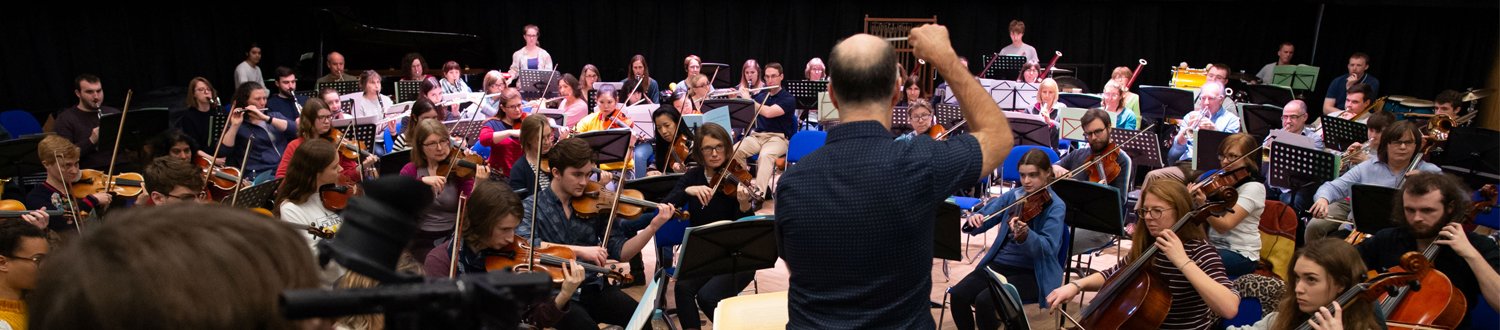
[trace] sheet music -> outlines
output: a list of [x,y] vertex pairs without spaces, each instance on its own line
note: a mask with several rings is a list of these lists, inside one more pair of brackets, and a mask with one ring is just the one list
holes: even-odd
[[731,119],[730,112],[727,106],[721,106],[702,114],[702,123],[714,123],[719,125],[727,131],[731,129]]
[[1281,129],[1276,129],[1271,131],[1269,136],[1274,139],[1274,141],[1288,144],[1309,149],[1316,149],[1313,141],[1309,138],[1301,134],[1289,132]]

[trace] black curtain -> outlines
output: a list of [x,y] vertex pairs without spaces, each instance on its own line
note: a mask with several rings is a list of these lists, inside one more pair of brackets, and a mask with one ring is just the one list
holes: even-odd
[[[561,71],[576,74],[586,62],[601,67],[605,82],[623,79],[629,56],[643,53],[662,88],[683,78],[682,57],[694,53],[708,62],[730,63],[735,72],[746,58],[783,63],[790,79],[798,79],[808,58],[823,57],[837,40],[862,31],[864,17],[932,17],[949,26],[956,49],[971,60],[971,71],[980,69],[979,57],[1009,44],[1006,28],[1012,18],[1027,22],[1026,41],[1038,48],[1045,63],[1054,51],[1064,52],[1059,67],[1078,69],[1077,75],[1096,90],[1114,66],[1134,67],[1138,58],[1150,61],[1136,85],[1164,85],[1171,76],[1167,68],[1183,61],[1198,68],[1209,62],[1222,62],[1251,75],[1274,58],[1279,43],[1290,40],[1298,47],[1294,62],[1321,66],[1318,87],[1308,98],[1317,99],[1332,78],[1344,73],[1348,55],[1357,51],[1371,55],[1371,73],[1382,81],[1382,94],[1402,94],[1431,99],[1439,90],[1480,87],[1497,56],[1497,5],[1492,2],[1457,0],[1412,4],[1384,1],[1373,3],[1155,1],[1143,3],[1099,2],[967,2],[920,1],[895,4],[857,1],[633,2],[583,0],[579,1],[467,4],[403,2],[392,5],[316,6],[308,4],[246,7],[243,3],[226,2],[174,7],[155,6],[60,8],[14,12],[0,26],[7,34],[0,56],[0,110],[23,109],[43,114],[75,103],[72,78],[82,72],[102,76],[108,105],[121,106],[128,88],[137,92],[133,107],[179,105],[188,80],[198,75],[210,79],[226,102],[232,93],[232,73],[252,41],[263,49],[262,70],[268,79],[277,65],[298,69],[302,89],[309,89],[321,70],[322,53],[335,50],[344,53],[350,71],[396,68],[403,53],[421,51],[435,68],[450,59],[472,68],[506,68],[511,53],[523,45],[521,27],[527,23],[541,26],[541,44],[553,55]],[[381,28],[466,34],[478,37],[459,43],[422,43],[439,38],[418,36],[399,44],[373,44],[342,33],[339,18]],[[1313,56],[1320,7],[1324,11],[1316,52]]]

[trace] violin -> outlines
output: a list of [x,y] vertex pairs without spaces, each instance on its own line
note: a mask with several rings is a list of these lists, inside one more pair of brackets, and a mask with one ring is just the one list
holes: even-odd
[[204,190],[214,200],[219,200],[227,196],[233,191],[241,180],[242,173],[238,168],[226,166],[220,166],[214,165],[214,161],[206,156],[198,156],[193,159],[193,163],[205,174],[207,185]]
[[[17,200],[5,199],[7,200],[0,200],[0,219],[18,219],[25,215],[29,215],[32,211],[28,210],[24,204]],[[50,217],[61,217],[66,215],[65,211],[57,210],[48,210],[44,212]]]
[[481,164],[485,164],[483,158],[476,154],[466,152],[454,151],[456,155],[446,158],[440,162],[435,174],[433,175],[442,176],[447,176],[451,175],[463,179],[473,178],[477,169]]
[[98,170],[86,169],[81,172],[81,179],[71,185],[71,193],[75,196],[84,196],[96,193],[107,192],[120,196],[137,197],[144,189],[142,174],[130,172],[112,176]]
[[[710,178],[710,184],[726,195],[735,196],[740,186],[744,186],[749,192],[751,197],[754,201],[759,202],[765,198],[761,196],[759,189],[753,183],[753,175],[748,172],[748,168],[742,163],[735,159],[729,159],[724,169],[724,175],[721,175],[716,178]],[[730,184],[720,185],[727,180]]]
[[[1117,178],[1121,171],[1118,161],[1118,152],[1094,153],[1087,158],[1087,162],[1101,164],[1098,166],[1088,166],[1089,181],[1103,184],[1107,184]],[[1118,149],[1112,142],[1106,146],[1106,150],[1114,150]]]
[[[999,214],[1005,214],[1006,211],[1016,206],[1020,206],[1019,213],[1015,215],[1023,223],[1029,224],[1033,219],[1041,214],[1047,204],[1051,199],[1051,195],[1045,186],[1036,191],[1026,194],[1013,203],[983,219],[985,221]],[[1011,235],[1004,238],[996,251],[1003,250],[1015,237],[1016,233],[1011,233]],[[973,226],[966,222],[962,225],[965,230],[973,229]]]
[[1206,196],[1219,195],[1225,194],[1228,191],[1234,191],[1239,184],[1250,176],[1249,170],[1243,166],[1227,171],[1221,170],[1217,172],[1198,184],[1191,192],[1194,193],[1202,193]]
[[[573,251],[565,247],[557,246],[532,251],[530,247],[519,240],[515,240],[503,251],[488,252],[484,253],[484,258],[486,271],[508,271],[517,273],[537,271],[549,274],[554,284],[561,284],[564,279],[564,265],[569,261],[577,260]],[[583,267],[586,272],[603,275],[611,281],[617,283],[628,283],[634,280],[631,275],[585,262],[576,263]],[[536,258],[528,258],[534,254]],[[534,269],[526,269],[529,267],[537,267]]]
[[[1355,300],[1362,300],[1373,301],[1384,293],[1394,291],[1397,286],[1405,286],[1419,278],[1419,273],[1426,270],[1430,267],[1430,261],[1418,254],[1403,255],[1402,264],[1405,271],[1389,271],[1385,273],[1378,273],[1373,270],[1369,272],[1368,279],[1347,289],[1334,300],[1341,306],[1347,306]],[[1311,317],[1308,322],[1304,322],[1297,330],[1311,330]],[[1333,310],[1331,303],[1327,309]]]
[[366,151],[366,146],[362,141],[349,139],[345,139],[342,132],[335,128],[330,130],[328,138],[337,144],[338,152],[342,158],[356,161],[360,161],[365,157],[374,155]]
[[[587,185],[582,196],[571,198],[571,205],[575,213],[585,218],[590,218],[600,214],[600,210],[609,209],[609,203],[618,197],[620,203],[616,207],[615,213],[622,216],[633,218],[642,214],[645,208],[657,208],[661,204],[645,200],[643,195],[640,191],[632,189],[623,189],[617,197],[615,192],[604,190],[602,183],[590,181]],[[685,211],[678,210],[673,214],[682,218],[687,218],[690,214]]]
[[947,131],[945,127],[940,124],[935,124],[926,132],[928,136],[936,140],[937,139],[945,135]]
[[352,185],[338,184],[327,184],[319,187],[319,197],[325,209],[335,212],[339,212],[343,210],[347,207],[349,199],[354,195],[354,189]]
[[686,162],[689,158],[691,154],[689,147],[687,145],[686,139],[682,139],[679,135],[671,145],[669,158],[667,163],[668,169],[663,170],[669,170],[672,164],[682,164],[685,168]]

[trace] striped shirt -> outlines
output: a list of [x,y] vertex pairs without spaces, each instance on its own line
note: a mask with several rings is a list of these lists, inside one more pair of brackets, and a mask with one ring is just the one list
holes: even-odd
[[[1153,264],[1156,273],[1166,280],[1173,299],[1171,307],[1164,322],[1159,329],[1207,329],[1221,321],[1219,316],[1210,310],[1200,294],[1182,273],[1162,252],[1154,255]],[[1187,255],[1207,274],[1217,282],[1235,291],[1234,287],[1229,279],[1217,250],[1207,240],[1191,240],[1183,242]],[[1119,264],[1102,273],[1105,278],[1112,278],[1128,264]],[[1137,248],[1147,246],[1143,243],[1138,243]]]

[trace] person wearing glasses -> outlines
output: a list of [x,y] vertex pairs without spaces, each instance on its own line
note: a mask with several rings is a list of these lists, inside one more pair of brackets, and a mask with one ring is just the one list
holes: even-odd
[[897,137],[895,141],[903,141],[910,140],[918,136],[928,136],[934,138],[943,133],[935,126],[936,120],[931,106],[925,100],[917,99],[913,99],[908,105],[908,122],[912,128],[912,131]]
[[[1376,160],[1363,162],[1351,168],[1337,179],[1324,183],[1318,190],[1315,196],[1316,200],[1309,211],[1313,217],[1307,224],[1304,236],[1308,241],[1322,238],[1338,228],[1342,223],[1346,223],[1352,208],[1348,200],[1352,193],[1352,186],[1356,184],[1375,185],[1396,188],[1409,175],[1419,172],[1441,172],[1439,167],[1414,157],[1417,151],[1422,149],[1424,145],[1421,132],[1418,126],[1409,121],[1398,121],[1385,128],[1378,143]],[[1413,171],[1407,172],[1413,162],[1419,162]]]
[[[1248,178],[1240,181],[1233,186],[1238,196],[1232,207],[1233,212],[1220,216],[1211,216],[1207,218],[1208,228],[1208,239],[1218,251],[1226,271],[1232,279],[1253,272],[1261,251],[1259,224],[1266,200],[1266,188],[1254,157],[1240,157],[1255,150],[1256,144],[1252,136],[1245,133],[1238,133],[1226,137],[1219,146],[1218,155],[1223,171],[1234,171],[1242,168],[1250,173]],[[1197,189],[1198,183],[1193,183],[1189,189],[1193,194],[1195,203],[1200,205],[1206,201],[1205,194]]]
[[[1106,152],[1112,145],[1110,137],[1111,125],[1111,116],[1108,112],[1098,109],[1091,109],[1086,111],[1079,121],[1083,123],[1085,141],[1089,144],[1087,148],[1076,149],[1062,156],[1058,161],[1053,164],[1053,172],[1059,175],[1072,171],[1087,163],[1094,154]],[[1105,184],[1120,190],[1122,199],[1129,190],[1126,186],[1127,177],[1123,174],[1117,176]],[[1127,167],[1127,157],[1122,149],[1117,151],[1116,163],[1122,170]],[[1088,181],[1090,176],[1087,169],[1070,174],[1069,178],[1081,181]]]
[[507,88],[500,94],[501,111],[485,121],[479,133],[478,143],[491,149],[487,162],[492,170],[497,170],[501,177],[509,177],[512,166],[522,154],[521,142],[517,140],[521,135],[520,125],[527,116],[522,111],[522,105],[521,96],[518,90]]
[[164,156],[153,159],[152,163],[147,165],[142,172],[144,186],[148,194],[142,194],[144,200],[137,203],[144,205],[166,205],[186,201],[198,201],[203,199],[204,177],[199,169],[183,159],[171,156]]
[[0,285],[0,328],[11,329],[27,329],[27,315],[26,302],[22,299],[26,293],[35,289],[41,264],[50,251],[50,245],[44,227],[45,222],[39,224],[9,219],[0,222],[0,247],[3,247],[3,256],[0,256],[0,274],[4,279]]
[[551,126],[551,120],[545,116],[530,116],[522,120],[520,126],[520,144],[525,156],[518,158],[511,166],[508,184],[523,199],[530,196],[538,187],[542,188],[549,187],[550,181],[550,174],[547,170],[537,171],[533,164],[539,164],[542,158],[551,148],[554,142],[554,131]]
[[529,70],[551,70],[554,66],[553,57],[544,49],[539,46],[539,27],[535,25],[529,24],[523,27],[525,46],[512,54],[512,62],[509,68],[509,72],[510,79],[506,83],[507,85],[519,75],[520,70],[524,69]]
[[[674,205],[682,205],[682,210],[689,211],[689,226],[700,226],[726,219],[732,220],[751,215],[753,207],[749,190],[742,184],[733,195],[723,193],[721,188],[716,190],[714,184],[721,176],[730,159],[727,155],[727,148],[731,147],[728,131],[715,123],[705,123],[699,130],[695,152],[699,165],[689,168],[679,180],[674,188],[662,201]],[[722,274],[705,278],[677,281],[675,290],[679,320],[683,329],[696,329],[701,327],[698,311],[702,310],[704,314],[712,318],[719,301],[736,295],[755,278],[754,271],[745,271],[737,274]],[[724,181],[720,185],[734,185],[734,182]]]
[[[1164,162],[1179,163],[1178,166],[1168,166],[1148,172],[1145,181],[1149,182],[1159,178],[1166,178],[1181,182],[1186,182],[1186,175],[1182,166],[1194,159],[1194,141],[1197,130],[1214,130],[1232,134],[1240,132],[1241,126],[1239,117],[1232,112],[1224,110],[1223,105],[1225,100],[1224,91],[1224,85],[1210,78],[1200,89],[1200,94],[1195,105],[1195,110],[1184,117],[1179,126],[1178,133],[1172,138],[1171,147]],[[1210,72],[1215,72],[1211,67]]]
[[1146,228],[1139,228],[1134,232],[1132,242],[1136,242],[1121,263],[1105,271],[1062,285],[1047,295],[1046,302],[1054,311],[1082,292],[1100,290],[1112,278],[1144,256],[1144,251],[1153,246],[1160,252],[1150,256],[1155,275],[1162,279],[1172,298],[1167,315],[1159,329],[1206,329],[1221,320],[1237,316],[1240,297],[1227,275],[1219,254],[1212,244],[1202,224],[1186,224],[1175,231],[1171,229],[1181,216],[1192,210],[1192,199],[1182,182],[1170,180],[1152,180],[1142,190],[1141,208],[1136,213]]
[[[31,189],[22,202],[29,210],[50,210],[75,211],[91,212],[95,209],[105,207],[111,204],[113,195],[103,192],[86,195],[72,195],[68,193],[70,186],[81,179],[80,160],[80,148],[60,135],[48,134],[37,145],[37,155],[47,173],[46,181]],[[49,220],[47,228],[62,235],[65,239],[77,235],[76,217],[54,217]]]
[[[320,139],[334,143],[343,143],[354,144],[353,135],[343,135],[344,141],[335,141],[333,135],[332,118],[334,113],[323,101],[315,99],[308,101],[298,119],[298,138],[289,142],[276,171],[276,177],[285,179],[296,149],[309,140]],[[361,165],[368,172],[373,172],[375,163],[380,159],[371,154],[365,156],[362,162],[339,157],[340,173],[347,182],[362,182],[360,173]]]
[[411,161],[400,170],[400,175],[419,180],[431,188],[435,196],[431,204],[419,217],[418,221],[420,230],[414,234],[407,251],[413,256],[425,256],[436,244],[438,240],[451,234],[455,226],[460,196],[467,196],[472,190],[475,181],[489,180],[489,166],[476,166],[474,176],[463,178],[439,171],[443,164],[448,163],[451,153],[468,151],[453,141],[446,126],[438,119],[425,119],[414,124],[412,138]]

